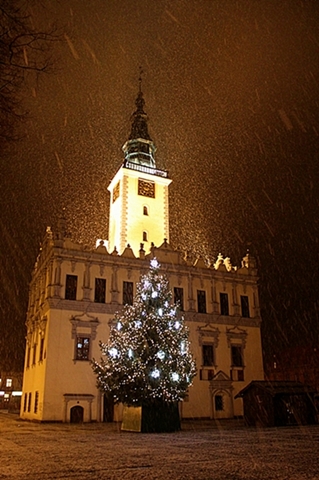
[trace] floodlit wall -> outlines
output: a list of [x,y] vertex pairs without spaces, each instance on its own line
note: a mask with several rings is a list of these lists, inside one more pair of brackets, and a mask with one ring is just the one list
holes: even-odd
[[[120,255],[129,243],[136,257],[139,257],[140,244],[143,243],[145,251],[149,251],[152,242],[157,246],[161,245],[165,238],[169,240],[168,192],[168,185],[172,182],[169,179],[128,169],[122,167],[115,176],[108,188],[111,193],[110,200],[109,241],[109,251],[112,252],[115,246]],[[147,185],[153,185],[152,193],[147,189]],[[143,187],[139,186],[139,181],[143,181]],[[142,237],[144,231],[146,235],[146,239]]]
[[[103,397],[96,387],[96,379],[90,363],[91,358],[100,359],[99,341],[107,342],[109,334],[109,323],[116,311],[121,310],[123,302],[123,282],[133,282],[133,295],[141,274],[148,270],[150,257],[156,256],[162,266],[162,272],[167,275],[172,291],[176,287],[183,289],[184,318],[189,328],[191,347],[197,366],[197,374],[189,390],[189,394],[181,406],[183,418],[227,418],[243,414],[242,400],[233,397],[252,380],[263,379],[263,371],[256,269],[247,264],[238,270],[224,266],[207,268],[202,261],[195,265],[183,259],[181,253],[172,250],[168,243],[153,249],[146,259],[135,258],[130,249],[126,249],[122,256],[110,255],[104,247],[88,250],[67,240],[53,240],[51,236],[44,244],[33,275],[27,321],[27,348],[21,408],[21,418],[43,421],[71,421],[73,413],[79,414],[78,406],[83,409],[83,421],[101,421],[103,417]],[[90,338],[89,358],[83,361],[76,358],[77,337]],[[77,275],[76,299],[72,300],[65,299],[66,275]],[[106,282],[105,303],[95,302],[95,278],[104,278]],[[229,315],[221,315],[220,293],[228,293]],[[249,317],[242,316],[240,301],[241,294],[248,298]],[[232,347],[238,347],[241,353],[240,365],[233,365]],[[198,291],[204,292],[206,313],[199,312]],[[211,345],[214,359],[204,360],[203,345]],[[115,408],[115,418],[119,420],[121,409]],[[34,360],[32,356],[34,345],[38,345]],[[43,339],[41,359],[40,350],[41,337]],[[31,353],[27,363],[28,348]]]

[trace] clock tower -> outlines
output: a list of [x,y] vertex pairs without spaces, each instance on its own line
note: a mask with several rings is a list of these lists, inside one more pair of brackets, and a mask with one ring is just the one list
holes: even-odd
[[147,116],[144,110],[145,103],[141,87],[141,77],[139,83],[139,91],[135,103],[136,109],[132,116],[131,132],[128,141],[123,145],[124,161],[108,187],[110,194],[109,245],[110,254],[116,248],[120,255],[129,243],[137,257],[142,243],[144,245],[144,250],[148,252],[152,242],[155,246],[160,246],[166,238],[169,241],[168,187],[171,182],[167,172],[156,168],[155,157],[156,148],[148,133]]

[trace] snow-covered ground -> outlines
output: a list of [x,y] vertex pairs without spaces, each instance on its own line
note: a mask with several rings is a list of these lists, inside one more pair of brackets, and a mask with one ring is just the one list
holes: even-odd
[[319,479],[319,426],[263,429],[246,428],[239,422],[227,422],[217,425],[207,421],[184,422],[182,431],[171,434],[141,434],[120,432],[118,424],[87,424],[81,425],[59,424],[39,424],[20,421],[16,415],[0,413],[0,479],[42,479],[77,479],[82,480],[121,479],[195,479],[233,480],[248,479],[285,479],[289,480],[310,479]]

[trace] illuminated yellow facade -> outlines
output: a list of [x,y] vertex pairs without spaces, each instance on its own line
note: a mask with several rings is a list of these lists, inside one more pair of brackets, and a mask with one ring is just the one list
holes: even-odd
[[109,248],[111,252],[116,248],[119,253],[122,253],[129,243],[136,256],[141,248],[148,251],[152,244],[159,245],[163,242],[164,238],[169,239],[168,193],[168,185],[172,182],[168,178],[123,167],[121,167],[115,176],[108,188],[110,192],[109,242]]
[[120,420],[121,408],[113,405],[111,400],[96,388],[96,380],[91,367],[91,360],[100,358],[99,341],[106,342],[109,335],[109,323],[123,305],[132,303],[141,274],[147,270],[151,259],[156,257],[169,281],[175,302],[179,303],[190,333],[191,348],[197,365],[197,374],[187,397],[180,407],[182,418],[230,418],[243,415],[242,400],[234,396],[253,380],[263,380],[263,365],[260,329],[261,321],[258,294],[256,262],[248,253],[238,268],[231,265],[230,260],[219,255],[215,263],[208,266],[202,259],[192,262],[179,250],[173,249],[169,243],[168,187],[171,181],[166,172],[157,169],[154,157],[155,147],[148,134],[143,96],[140,90],[137,99],[130,138],[123,147],[124,161],[110,185],[110,220],[108,250],[103,244],[91,249],[68,239],[63,221],[54,232],[48,227],[32,276],[27,317],[27,337],[21,410],[21,417],[28,420],[73,422],[105,421]]

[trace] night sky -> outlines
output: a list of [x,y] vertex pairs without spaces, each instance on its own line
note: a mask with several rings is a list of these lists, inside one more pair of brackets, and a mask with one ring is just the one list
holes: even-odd
[[281,349],[298,344],[318,345],[318,299],[319,283],[318,260],[318,192],[319,4],[318,0],[89,0],[45,0],[29,9],[35,26],[49,29],[55,23],[61,36],[53,46],[54,69],[36,81],[30,77],[25,85],[24,104],[30,116],[20,128],[20,140],[8,146],[1,159],[0,220],[1,235],[0,268],[0,362],[8,368],[21,368],[23,361],[28,285],[37,253],[47,225],[55,227],[64,207],[72,239],[94,246],[96,238],[107,238],[109,198],[107,186],[123,160],[121,148],[130,133],[130,121],[138,88],[139,65],[143,67],[143,89],[149,121],[149,132],[157,147],[156,166],[168,170],[173,182],[170,187],[170,243],[213,261],[219,252],[230,257],[234,265],[239,265],[248,248],[258,261],[263,324],[262,333],[266,360]]

